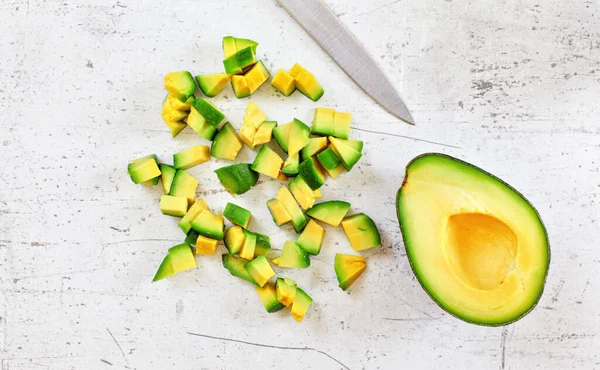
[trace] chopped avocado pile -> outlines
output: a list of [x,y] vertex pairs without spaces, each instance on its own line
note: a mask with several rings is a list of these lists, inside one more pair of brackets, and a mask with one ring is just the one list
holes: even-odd
[[[175,138],[187,125],[199,136],[213,142],[208,145],[193,145],[172,155],[172,164],[160,163],[156,154],[151,154],[137,159],[128,164],[127,172],[135,184],[157,185],[160,181],[162,187],[159,209],[162,214],[177,218],[184,242],[169,249],[152,281],[157,281],[196,267],[196,255],[213,255],[223,243],[227,252],[222,255],[222,265],[231,275],[252,283],[265,310],[270,313],[289,308],[292,318],[302,322],[312,303],[312,298],[291,279],[276,276],[279,270],[289,268],[309,269],[312,256],[318,255],[326,244],[324,224],[336,227],[341,225],[351,247],[357,252],[380,245],[381,239],[373,220],[362,213],[347,216],[351,204],[340,200],[316,201],[324,196],[321,192],[328,176],[335,178],[345,171],[350,171],[362,157],[363,142],[349,139],[351,115],[326,108],[316,108],[311,127],[297,118],[280,126],[253,102],[248,102],[240,129],[226,119],[225,114],[210,100],[195,96],[196,86],[205,97],[213,98],[230,82],[237,98],[250,96],[270,78],[270,73],[256,55],[258,43],[248,39],[227,36],[223,38],[224,72],[194,76],[188,71],[172,72],[165,75],[164,84],[167,94],[162,104],[161,116]],[[265,202],[274,222],[279,227],[289,223],[297,236],[285,242],[280,253],[273,253],[269,236],[251,230],[252,211],[229,201],[221,211],[214,212],[202,198],[195,198],[200,181],[187,171],[197,171],[197,166],[212,159],[234,161],[244,146],[257,151],[252,163],[231,163],[215,170],[216,176],[222,186],[234,196],[248,192],[257,184],[260,174],[283,182],[274,198]],[[323,94],[323,89],[312,73],[296,63],[289,71],[279,69],[270,83],[285,96],[291,95],[296,89],[313,101],[319,100]],[[333,266],[341,288],[345,290],[366,270],[366,260],[363,256],[337,254]]]

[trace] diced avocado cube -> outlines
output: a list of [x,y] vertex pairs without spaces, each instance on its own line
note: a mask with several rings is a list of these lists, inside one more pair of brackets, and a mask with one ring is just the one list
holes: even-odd
[[197,112],[201,114],[210,125],[216,128],[222,122],[225,117],[223,113],[215,106],[210,102],[202,98],[198,98],[200,99],[196,99],[192,105],[197,111]]
[[317,155],[317,159],[329,176],[335,179],[340,173],[344,171],[344,167],[342,163],[331,147],[329,147],[322,152]]
[[294,118],[292,122],[289,138],[288,147],[288,154],[293,155],[300,152],[307,144],[308,146],[309,138],[310,128],[300,120]]
[[202,145],[197,145],[180,152],[173,154],[173,161],[175,169],[181,169],[185,170],[210,160],[210,147]]
[[244,49],[248,47],[252,48],[253,51],[256,55],[257,46],[260,45],[256,42],[252,40],[243,38],[235,38],[234,37],[236,50],[240,50]]
[[242,258],[238,258],[228,254],[222,254],[222,260],[223,266],[229,271],[231,275],[238,277],[252,283],[256,285],[257,284],[244,267],[249,261]]
[[[188,234],[191,229],[191,222],[199,215],[202,210],[208,210],[209,208],[205,201],[201,198],[195,201],[188,210],[181,220],[178,225],[184,233]],[[194,243],[189,243],[192,244]]]
[[270,76],[270,72],[267,70],[262,61],[258,61],[255,65],[251,67],[249,71],[244,74],[244,77],[249,88],[251,94],[255,92],[263,83],[267,81]]
[[289,96],[295,91],[296,87],[294,78],[287,72],[283,69],[279,69],[274,76],[270,84],[274,87],[285,96]]
[[288,148],[289,138],[292,126],[292,122],[291,122],[275,127],[273,130],[273,136],[277,142],[284,152],[288,153]]
[[224,54],[224,58],[226,59],[236,54],[237,50],[236,46],[235,37],[231,36],[225,36],[227,37],[223,37],[222,46]]
[[190,110],[192,104],[195,99],[195,97],[194,96],[190,96],[187,100],[183,101],[182,101],[177,97],[174,95],[169,93],[167,96],[167,100],[171,107],[172,108],[176,110],[187,112]]
[[350,208],[350,203],[342,201],[335,200],[324,202],[314,205],[311,209],[307,210],[306,214],[311,217],[317,220],[328,224],[332,226],[339,226],[345,216]]
[[188,114],[188,112],[181,110],[174,109],[169,103],[166,97],[162,104],[161,116],[165,122],[177,122],[182,120],[186,118]]
[[252,278],[257,282],[258,286],[263,287],[275,274],[275,273],[268,261],[264,256],[259,256],[244,266],[245,268]]
[[311,133],[316,134],[314,135],[330,136],[334,134],[335,110],[328,108],[315,108],[314,116],[311,129]]
[[306,210],[310,209],[314,204],[316,199],[314,195],[314,191],[308,186],[302,177],[298,176],[292,180],[289,184],[289,189],[300,206]]
[[243,231],[245,236],[244,242],[240,251],[240,257],[251,261],[254,257],[257,239],[257,235],[251,232],[244,229]]
[[334,267],[336,275],[340,288],[344,291],[348,289],[365,270],[367,266],[366,263],[366,259],[362,256],[342,254],[337,253],[335,257]]
[[195,231],[196,230],[190,229],[186,235],[185,242],[193,246],[195,246],[199,236],[201,235]]
[[287,278],[276,278],[276,292],[277,300],[286,307],[290,307],[293,303],[296,295],[297,286],[295,281],[291,279]]
[[172,265],[170,255],[167,255],[163,260],[158,269],[152,281],[153,282],[155,282],[171,276],[175,275],[175,272]]
[[281,186],[276,197],[281,203],[290,216],[291,218],[291,222],[293,226],[295,231],[298,233],[302,231],[306,225],[308,221],[288,188],[284,186]]
[[177,170],[177,171],[173,180],[169,194],[174,196],[185,197],[187,198],[189,203],[194,202],[196,190],[198,186],[198,180],[183,170]]
[[303,94],[310,99],[316,102],[322,97],[324,93],[323,89],[313,74],[296,63],[288,73],[293,76],[296,84],[296,88]]
[[318,255],[321,249],[325,233],[325,229],[316,222],[314,220],[310,220],[296,242],[300,247],[308,253],[312,255]]
[[206,96],[211,97],[215,96],[230,82],[231,78],[227,73],[221,73],[223,74],[218,74],[204,75],[196,76],[196,80],[200,89]]
[[272,133],[273,129],[277,126],[277,121],[266,121],[261,124],[259,128],[254,135],[253,144],[255,147],[259,145],[269,143],[272,138]]
[[180,197],[168,195],[162,195],[160,201],[160,210],[162,214],[178,217],[183,217],[186,213],[188,209],[188,201],[186,197]]
[[233,55],[223,61],[224,67],[227,74],[242,74],[244,69],[245,68],[251,66],[256,63],[255,54],[251,47],[246,47],[246,48],[239,50]]
[[271,261],[280,267],[285,268],[306,268],[310,266],[310,259],[309,254],[300,247],[294,242],[290,241],[286,241],[283,248],[281,255],[277,258],[276,258]]
[[211,146],[210,153],[213,157],[230,160],[234,160],[242,147],[242,141],[233,127],[228,121],[217,133]]
[[240,137],[243,143],[247,145],[250,149],[254,150],[255,149],[254,142],[254,138],[258,130],[253,125],[245,124],[241,127],[240,132]]
[[245,240],[246,236],[242,227],[238,226],[235,226],[228,229],[225,235],[224,242],[226,247],[231,255],[238,254],[241,250]]
[[183,271],[185,271],[196,267],[196,263],[195,258],[190,245],[186,243],[184,243],[171,247],[168,251],[175,275],[176,274]]
[[316,190],[323,186],[325,182],[325,175],[317,162],[314,158],[310,157],[302,161],[302,163],[299,166],[299,177],[302,177],[306,183],[312,190]]
[[254,102],[249,102],[244,115],[243,120],[243,125],[250,125],[257,129],[259,129],[262,123],[267,120],[267,116]]
[[172,138],[174,138],[187,126],[186,122],[182,121],[165,121],[165,123],[169,129],[170,129]]
[[344,144],[350,147],[359,152],[362,152],[363,146],[363,141],[355,140],[342,140],[340,139]]
[[267,283],[262,287],[256,287],[256,290],[263,305],[268,313],[273,313],[279,311],[285,306],[277,300],[277,295],[275,285],[272,283]]
[[255,248],[254,257],[261,256],[267,256],[271,249],[269,238],[266,236],[258,233],[254,233],[257,235],[257,240]]
[[255,185],[258,180],[258,173],[251,169],[251,165],[247,163],[243,163],[239,164],[236,164],[220,168],[214,171],[223,187],[233,194],[243,194]]
[[166,75],[164,81],[164,86],[167,91],[172,94],[180,100],[183,101],[194,95],[196,85],[192,76],[190,72],[186,71],[182,71],[178,72],[171,72]]
[[234,93],[237,98],[245,98],[251,95],[250,89],[249,88],[244,77],[245,76],[235,75],[231,77],[231,83]]
[[163,188],[164,194],[169,194],[172,183],[173,180],[176,173],[176,172],[175,168],[169,165],[164,164],[160,164],[159,167],[161,174],[161,183]]
[[187,125],[191,127],[199,136],[203,137],[208,140],[213,140],[214,136],[217,131],[217,128],[208,123],[204,117],[193,107],[192,107],[188,116],[187,121]]
[[272,199],[267,202],[267,206],[272,216],[273,220],[277,226],[280,226],[291,221],[291,217],[283,205],[282,202],[277,199]]
[[308,311],[312,303],[312,298],[301,289],[297,287],[296,292],[296,296],[292,305],[291,312],[290,310],[292,316],[297,322],[301,322]]
[[279,155],[274,151],[264,144],[259,151],[252,165],[252,169],[256,172],[261,173],[273,178],[277,178],[282,167],[283,161]]
[[218,245],[218,240],[206,237],[202,235],[199,235],[196,241],[195,246],[195,253],[202,255],[211,255],[215,252]]
[[381,240],[379,232],[375,224],[371,218],[363,213],[359,213],[345,218],[342,222],[342,227],[353,249],[359,251],[379,246],[381,245]]
[[329,137],[331,144],[332,149],[341,161],[346,169],[346,170],[350,171],[362,156],[362,154],[351,147],[347,145],[341,140],[333,137]]
[[226,206],[223,212],[223,216],[233,223],[247,229],[250,222],[252,216],[250,211],[244,208],[229,202]]
[[198,215],[191,223],[191,227],[201,235],[214,239],[219,240],[223,240],[224,230],[224,219],[222,216],[216,215],[212,213],[208,210],[204,208]]
[[308,143],[301,151],[301,160],[303,161],[307,159],[316,155],[324,150],[328,147],[329,142],[327,137],[318,137],[314,138],[310,138]]
[[[156,160],[153,158],[142,158],[134,161],[128,165],[128,172],[133,182],[136,184],[147,182],[159,177],[162,174]],[[154,181],[151,182],[154,184]]]
[[300,157],[300,153],[297,153],[293,155],[288,155],[288,157],[284,163],[281,171],[284,175],[289,176],[294,176],[298,174],[299,172]]
[[[133,163],[137,163],[145,160],[150,158],[155,160],[158,165],[158,158],[156,154],[151,154],[137,159],[132,162]],[[157,176],[157,177],[141,183],[141,184],[154,186],[157,185],[160,179],[160,176]],[[159,164],[159,168],[160,170],[160,166]]]
[[337,112],[336,110],[334,117],[334,123],[332,136],[343,139],[348,139],[352,117],[350,113]]

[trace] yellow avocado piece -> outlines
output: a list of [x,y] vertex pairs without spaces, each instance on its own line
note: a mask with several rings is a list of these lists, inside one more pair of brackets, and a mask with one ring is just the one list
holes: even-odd
[[187,127],[187,124],[183,121],[165,121],[165,123],[169,128],[171,132],[172,138],[176,137],[181,131]]
[[[285,306],[290,307],[293,303],[296,296],[296,284],[290,279],[277,278],[276,284],[276,288],[277,300]],[[289,284],[286,282],[290,282]]]
[[285,96],[289,96],[295,91],[296,87],[294,77],[283,69],[279,69],[274,76],[271,82],[272,87],[273,86],[280,92]]
[[167,122],[180,121],[187,117],[188,116],[188,112],[175,109],[170,105],[167,99],[163,102],[163,103],[161,115],[164,121]]
[[209,208],[205,201],[201,198],[196,200],[189,208],[187,212],[183,217],[179,223],[178,226],[182,229],[185,234],[187,234],[191,228],[191,222],[199,215],[202,210],[208,210]]
[[343,139],[348,139],[352,117],[352,113],[337,112],[336,110],[334,117],[333,136]]
[[251,94],[255,92],[263,83],[267,81],[270,75],[269,71],[267,70],[262,61],[258,61],[244,76],[245,79]]
[[295,79],[301,72],[306,71],[300,64],[296,63],[295,63],[292,68],[288,71],[289,75],[290,75]]
[[271,214],[273,219],[277,226],[280,226],[287,223],[291,221],[291,217],[281,202],[277,199],[272,199],[267,202],[267,206]]
[[172,108],[177,110],[184,111],[189,111],[194,100],[195,100],[193,96],[188,98],[187,100],[183,102],[173,94],[168,94],[167,96],[167,100]]
[[237,98],[244,98],[250,96],[251,94],[250,90],[248,86],[244,77],[244,76],[239,75],[235,75],[231,77],[231,81],[232,87]]
[[310,209],[314,204],[316,200],[315,194],[313,190],[309,187],[301,176],[296,176],[289,184],[289,188],[294,197],[300,206],[306,210]]
[[200,234],[197,239],[196,244],[195,253],[202,255],[211,255],[215,252],[218,245],[218,240],[213,239],[206,237]]
[[245,124],[241,127],[240,132],[240,137],[244,144],[246,144],[249,148],[253,150],[255,149],[254,142],[254,138],[256,134],[257,130],[253,125],[249,125]]
[[297,287],[296,292],[296,296],[292,305],[290,312],[292,316],[297,322],[301,322],[305,316],[312,303],[312,298],[301,289]]
[[260,126],[254,137],[253,145],[255,146],[268,143],[272,140],[272,132],[277,123],[273,121],[264,121]]
[[255,250],[256,246],[257,238],[256,234],[245,230],[243,230],[245,237],[244,242],[242,245],[239,256],[250,261],[254,259]]
[[252,261],[245,265],[245,269],[261,288],[275,275],[275,273],[268,261],[264,256],[258,256]]
[[397,199],[398,214],[407,254],[414,272],[422,286],[443,309],[462,320],[482,325],[503,325],[516,321],[525,315],[536,305],[542,294],[550,261],[550,250],[546,229],[535,208],[518,192],[498,178],[473,165],[443,154],[425,154],[414,159],[407,165],[405,178]]
[[230,228],[225,235],[224,242],[230,254],[234,255],[240,252],[244,244],[246,238],[246,234],[241,226],[236,225]]
[[162,195],[160,199],[160,209],[162,214],[179,217],[183,217],[186,213],[188,209],[188,201],[186,197],[179,197],[167,195]]
[[259,129],[262,123],[267,120],[267,116],[254,102],[250,102],[247,107],[243,119],[243,125],[248,125],[252,126],[257,129]]

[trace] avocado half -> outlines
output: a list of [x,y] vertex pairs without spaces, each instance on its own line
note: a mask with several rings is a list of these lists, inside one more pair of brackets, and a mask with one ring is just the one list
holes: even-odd
[[435,153],[428,153],[416,157],[407,165],[405,179],[397,194],[397,214],[407,254],[412,270],[425,291],[440,307],[453,316],[470,323],[489,326],[501,326],[517,321],[533,309],[542,295],[550,262],[550,248],[546,229],[537,211],[525,197],[500,179],[473,165],[446,155]]

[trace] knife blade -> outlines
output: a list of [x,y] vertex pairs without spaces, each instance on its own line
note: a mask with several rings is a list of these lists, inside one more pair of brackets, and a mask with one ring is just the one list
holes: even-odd
[[381,69],[362,45],[322,0],[277,0],[280,4],[347,74],[360,87],[373,99],[392,114],[414,126],[413,117],[397,91]]

